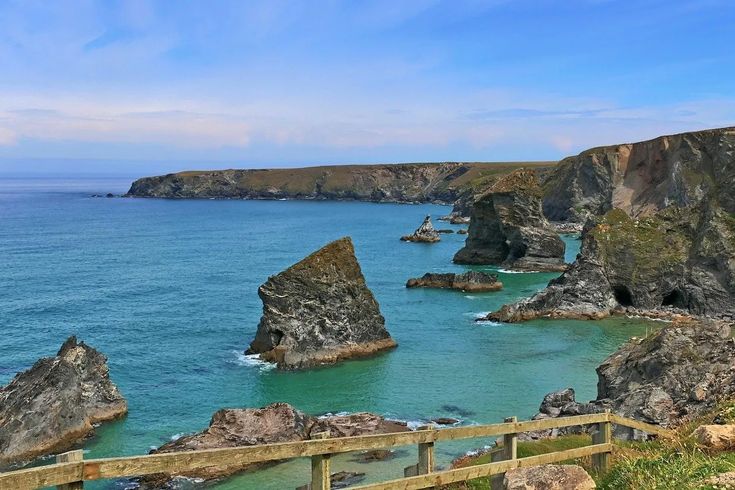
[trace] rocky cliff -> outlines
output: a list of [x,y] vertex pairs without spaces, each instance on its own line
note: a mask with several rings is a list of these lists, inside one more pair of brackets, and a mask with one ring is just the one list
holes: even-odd
[[[633,339],[607,358],[597,369],[598,380],[596,400],[586,403],[575,402],[574,390],[568,389],[546,395],[536,419],[594,413],[608,409],[620,415],[665,427],[675,425],[709,411],[721,400],[732,398],[735,393],[735,345],[730,324],[722,321],[697,320],[678,320],[644,339]],[[616,437],[630,438],[636,436],[632,429],[615,427]],[[540,436],[553,436],[550,430]]]
[[564,270],[564,244],[542,213],[541,204],[542,193],[535,172],[522,169],[513,172],[501,178],[491,186],[487,192],[475,201],[472,207],[470,224],[466,244],[454,257],[454,262],[465,264],[494,264],[510,268],[532,270]]
[[727,212],[735,212],[735,128],[731,127],[665,136],[642,142],[594,148],[563,160],[544,183],[544,212],[549,219],[561,221],[569,220],[583,222],[588,216],[601,215],[616,207],[635,217],[649,216],[671,205],[685,207],[699,203],[705,198],[716,198]]
[[563,275],[551,281],[546,288],[528,299],[506,306],[488,316],[491,320],[511,322],[540,317],[557,317],[593,319],[632,309],[636,312],[679,311],[691,314],[731,318],[735,313],[735,218],[715,203],[707,201],[692,208],[671,207],[651,217],[635,219],[620,210],[610,211],[584,234],[581,251],[577,259]]
[[331,243],[284,271],[270,278],[259,288],[258,293],[263,302],[263,314],[255,337],[247,353],[259,353],[264,360],[277,363],[282,369],[294,369],[332,363],[345,359],[365,356],[394,347],[396,344],[387,331],[377,302],[366,284],[355,255],[351,239],[346,237]]
[[[213,416],[207,429],[195,434],[185,436],[162,446],[151,453],[164,453],[301,441],[311,439],[314,434],[327,432],[330,437],[340,437],[401,432],[409,431],[405,423],[391,421],[370,413],[359,413],[341,416],[312,417],[285,403],[275,403],[265,407],[256,409],[225,409],[217,411]],[[175,476],[183,476],[208,480],[227,477],[239,472],[261,468],[266,464],[247,464],[235,463],[229,466],[206,467],[179,475],[152,475],[141,480],[143,488],[161,488]]]
[[440,236],[438,231],[432,226],[431,217],[427,215],[421,225],[410,235],[401,236],[400,240],[413,242],[434,243],[440,241]]
[[131,186],[128,195],[138,197],[179,198],[292,199],[353,200],[383,202],[438,202],[450,204],[462,196],[466,199],[485,188],[498,178],[522,166],[546,173],[555,162],[507,163],[448,163],[372,165],[354,165],[322,166],[291,169],[191,171],[138,179]]
[[0,467],[10,464],[28,461],[36,457],[68,450],[81,440],[93,433],[95,424],[120,417],[127,413],[127,403],[110,379],[106,358],[93,348],[71,337],[63,344],[56,357],[39,359],[29,370],[18,374],[7,386],[0,388]]

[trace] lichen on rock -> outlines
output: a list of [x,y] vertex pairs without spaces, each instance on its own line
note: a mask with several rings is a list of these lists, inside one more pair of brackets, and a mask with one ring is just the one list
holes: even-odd
[[55,357],[42,358],[28,370],[18,374],[7,386],[0,388],[0,467],[11,464],[25,462],[37,457],[67,450],[94,432],[94,425],[121,417],[127,413],[127,403],[109,377],[109,369],[104,355],[72,336],[65,341]]
[[367,356],[397,346],[385,327],[385,322],[375,298],[367,286],[349,236],[330,243],[284,271],[270,278],[259,288],[258,293],[263,303],[263,312],[256,335],[247,352],[260,355],[263,360],[276,363],[280,369],[295,369],[333,363],[346,359]]

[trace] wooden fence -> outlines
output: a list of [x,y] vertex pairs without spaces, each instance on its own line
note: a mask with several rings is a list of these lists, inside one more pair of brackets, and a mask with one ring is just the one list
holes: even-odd
[[[418,444],[418,464],[406,469],[406,476],[400,479],[354,487],[355,490],[405,490],[431,488],[446,484],[502,474],[511,469],[558,462],[592,456],[594,466],[600,471],[606,471],[614,443],[611,434],[611,423],[666,437],[671,434],[662,428],[605,412],[605,413],[518,422],[513,417],[499,424],[456,427],[440,429],[431,428],[401,433],[338,438],[316,438],[304,441],[242,447],[155,454],[127,457],[83,460],[81,449],[58,455],[55,464],[0,473],[0,490],[22,490],[53,486],[66,490],[82,489],[84,481],[133,477],[158,473],[181,474],[208,467],[242,465],[280,461],[294,458],[311,457],[311,489],[316,490],[330,490],[330,457],[335,454]],[[503,436],[502,460],[480,465],[442,471],[434,471],[434,446],[436,442]],[[516,448],[517,434],[527,432],[595,424],[597,429],[592,432],[592,444],[588,446],[517,459]]]

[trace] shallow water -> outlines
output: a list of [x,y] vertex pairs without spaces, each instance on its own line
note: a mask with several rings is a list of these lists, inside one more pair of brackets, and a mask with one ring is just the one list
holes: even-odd
[[[89,197],[91,193],[125,192],[129,180],[22,181],[0,180],[0,356],[0,383],[7,383],[17,371],[26,369],[39,357],[53,355],[71,333],[108,355],[112,377],[129,401],[128,418],[102,427],[86,445],[87,457],[142,454],[180,434],[203,429],[216,409],[227,407],[254,407],[284,400],[309,413],[369,411],[413,422],[436,416],[458,417],[465,423],[493,423],[513,414],[523,419],[534,414],[544,393],[568,386],[576,387],[579,400],[595,398],[596,366],[630,336],[641,334],[651,324],[643,320],[620,319],[591,322],[569,321],[537,321],[513,325],[474,321],[477,316],[542,288],[555,274],[499,272],[506,289],[492,294],[404,288],[406,279],[428,273],[466,270],[450,261],[467,236],[444,234],[440,243],[431,245],[400,242],[398,238],[416,228],[427,213],[435,217],[448,213],[448,206],[341,202],[108,199]],[[380,303],[389,331],[399,344],[397,350],[369,359],[301,372],[278,372],[241,354],[254,335],[262,309],[256,290],[265,280],[331,240],[350,235],[368,283]],[[295,461],[219,484],[217,488],[291,488],[308,480],[307,461]],[[401,476],[401,467],[414,463],[416,449],[410,446],[397,461],[365,465],[337,458],[332,470],[368,471],[368,480]],[[443,466],[461,452],[490,442],[477,440],[438,447],[437,459]],[[576,255],[580,241],[566,235],[568,260]],[[462,228],[442,222],[434,222],[441,228]]]

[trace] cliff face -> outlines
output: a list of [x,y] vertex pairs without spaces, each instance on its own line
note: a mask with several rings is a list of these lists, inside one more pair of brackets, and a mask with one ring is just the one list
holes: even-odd
[[127,412],[127,403],[110,379],[106,359],[101,353],[71,337],[62,346],[56,357],[44,358],[38,361],[28,370],[17,375],[10,384],[0,389],[0,467],[7,464],[27,461],[39,456],[67,450],[79,441],[93,433],[95,424],[120,417]]
[[549,219],[562,221],[569,220],[582,222],[591,215],[601,215],[616,207],[635,217],[649,216],[671,205],[686,206],[697,204],[705,197],[716,197],[725,210],[735,213],[735,128],[731,127],[659,137],[649,141],[596,148],[585,151],[576,156],[564,159],[544,184],[544,212]]
[[465,247],[458,251],[453,262],[465,264],[492,264],[519,269],[538,270],[561,270],[565,267],[563,262],[565,246],[543,215],[541,208],[541,190],[534,172],[525,170],[517,170],[494,183],[486,193],[475,201],[472,208],[470,224]]
[[248,353],[259,353],[264,360],[277,363],[280,368],[294,369],[332,363],[348,358],[361,357],[394,347],[395,343],[385,328],[378,304],[365,282],[350,239],[346,237],[331,243],[284,271],[270,278],[259,289],[258,293],[263,302],[263,314],[255,338],[250,345]]
[[714,203],[705,202],[693,208],[668,208],[655,216],[636,220],[621,210],[612,210],[584,234],[581,252],[575,263],[560,277],[551,281],[547,287],[529,299],[504,307],[488,317],[501,321],[520,321],[541,317],[600,318],[628,308],[651,310],[670,307],[693,314],[732,318],[735,314],[735,218]]
[[[422,164],[366,165],[323,166],[292,169],[198,171],[191,171],[138,179],[131,187],[127,195],[139,197],[178,198],[293,199],[352,200],[383,202],[431,202],[454,203],[461,195],[471,195],[478,188],[483,188],[498,177],[519,168],[520,164],[510,163],[428,163]],[[540,171],[554,166],[551,162],[521,164]]]

